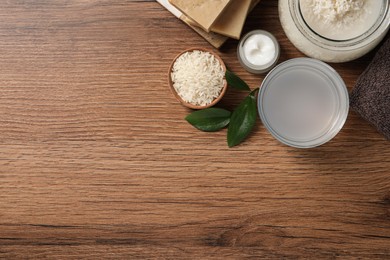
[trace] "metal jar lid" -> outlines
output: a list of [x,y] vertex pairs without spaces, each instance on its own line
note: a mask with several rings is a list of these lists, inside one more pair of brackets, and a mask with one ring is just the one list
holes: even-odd
[[348,115],[349,105],[349,101],[348,92],[344,82],[338,73],[331,67],[327,64],[318,60],[309,58],[295,58],[284,62],[275,67],[272,71],[268,73],[261,85],[258,97],[258,110],[261,120],[266,128],[276,139],[285,144],[293,147],[302,148],[309,148],[321,145],[329,141],[340,131],[344,124]]

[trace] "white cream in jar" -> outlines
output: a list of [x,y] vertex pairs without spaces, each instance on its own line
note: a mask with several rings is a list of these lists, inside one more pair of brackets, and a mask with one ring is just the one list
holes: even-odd
[[278,42],[273,35],[268,32],[261,30],[255,30],[246,34],[241,40],[238,45],[237,54],[238,54],[238,58],[242,66],[248,71],[255,74],[264,73],[268,71],[277,63],[279,56],[280,51]]

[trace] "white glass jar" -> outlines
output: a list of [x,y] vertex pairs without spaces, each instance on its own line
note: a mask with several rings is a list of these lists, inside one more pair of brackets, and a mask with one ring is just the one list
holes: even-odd
[[[354,26],[354,20],[348,21],[349,26],[343,26],[342,21],[340,26],[333,26],[329,25],[329,32],[337,32],[335,33],[326,33],[321,27],[326,29],[326,21],[319,19],[317,26],[313,21],[309,19],[312,16],[307,9],[307,0],[279,0],[279,15],[282,26],[289,40],[301,51],[308,56],[314,58],[329,62],[344,62],[356,59],[367,53],[375,47],[385,36],[390,26],[390,21],[389,0],[366,0],[365,4],[368,7],[363,6],[362,10],[366,12],[365,16],[370,17],[371,22],[366,19],[363,21],[371,26]],[[371,6],[376,10],[371,11],[366,9]],[[362,20],[356,19],[356,23],[362,24]],[[351,29],[356,31],[351,33]]]
[[327,64],[318,60],[309,58],[294,58],[286,61],[280,64],[268,73],[261,85],[258,97],[258,111],[262,122],[269,132],[278,140],[287,145],[298,148],[312,148],[323,144],[329,141],[341,130],[348,116],[349,104],[348,92],[344,82],[338,73],[331,67]]
[[266,73],[274,67],[278,61],[280,56],[280,48],[277,39],[270,33],[266,31],[262,30],[254,30],[247,33],[240,41],[237,47],[237,53],[238,59],[241,65],[249,72],[255,74],[259,74]]

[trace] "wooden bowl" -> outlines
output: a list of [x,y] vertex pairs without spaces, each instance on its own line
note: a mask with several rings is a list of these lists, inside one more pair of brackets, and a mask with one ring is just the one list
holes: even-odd
[[215,52],[202,48],[191,48],[182,52],[175,57],[170,66],[169,69],[168,75],[169,85],[171,91],[177,100],[183,105],[189,108],[194,109],[202,109],[214,106],[216,104],[220,101],[226,92],[227,88],[227,82],[225,78],[223,80],[223,86],[221,90],[220,95],[216,98],[209,104],[204,106],[200,106],[189,103],[183,100],[176,91],[174,87],[173,88],[173,83],[171,77],[171,73],[175,62],[178,57],[187,52],[189,52],[197,50],[205,52],[208,52],[215,56],[219,61],[223,69],[224,73],[226,72],[226,67],[222,59]]

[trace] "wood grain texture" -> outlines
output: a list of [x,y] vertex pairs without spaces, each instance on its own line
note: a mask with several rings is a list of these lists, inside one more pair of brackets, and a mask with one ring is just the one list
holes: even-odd
[[[226,131],[207,133],[197,131],[183,119],[190,111],[179,104],[168,90],[167,71],[170,63],[177,53],[189,47],[211,48],[201,37],[153,1],[95,0],[13,0],[0,3],[0,258],[74,258],[137,258],[226,259],[249,258],[390,258],[390,147],[388,142],[354,112],[350,112],[346,125],[332,141],[318,148],[307,150],[299,150],[277,143],[259,122],[253,133],[242,145],[229,149],[226,144]],[[277,14],[277,1],[262,1],[251,14],[244,28],[244,33],[257,27],[273,32],[282,46],[281,61],[303,55],[292,46],[282,31]],[[249,74],[240,67],[235,52],[237,41],[229,40],[220,52],[227,66],[247,81],[252,88],[260,84],[263,76]],[[371,54],[356,61],[343,64],[331,64],[341,75],[350,89],[372,58]],[[230,90],[220,105],[232,109],[243,97],[242,93]]]

